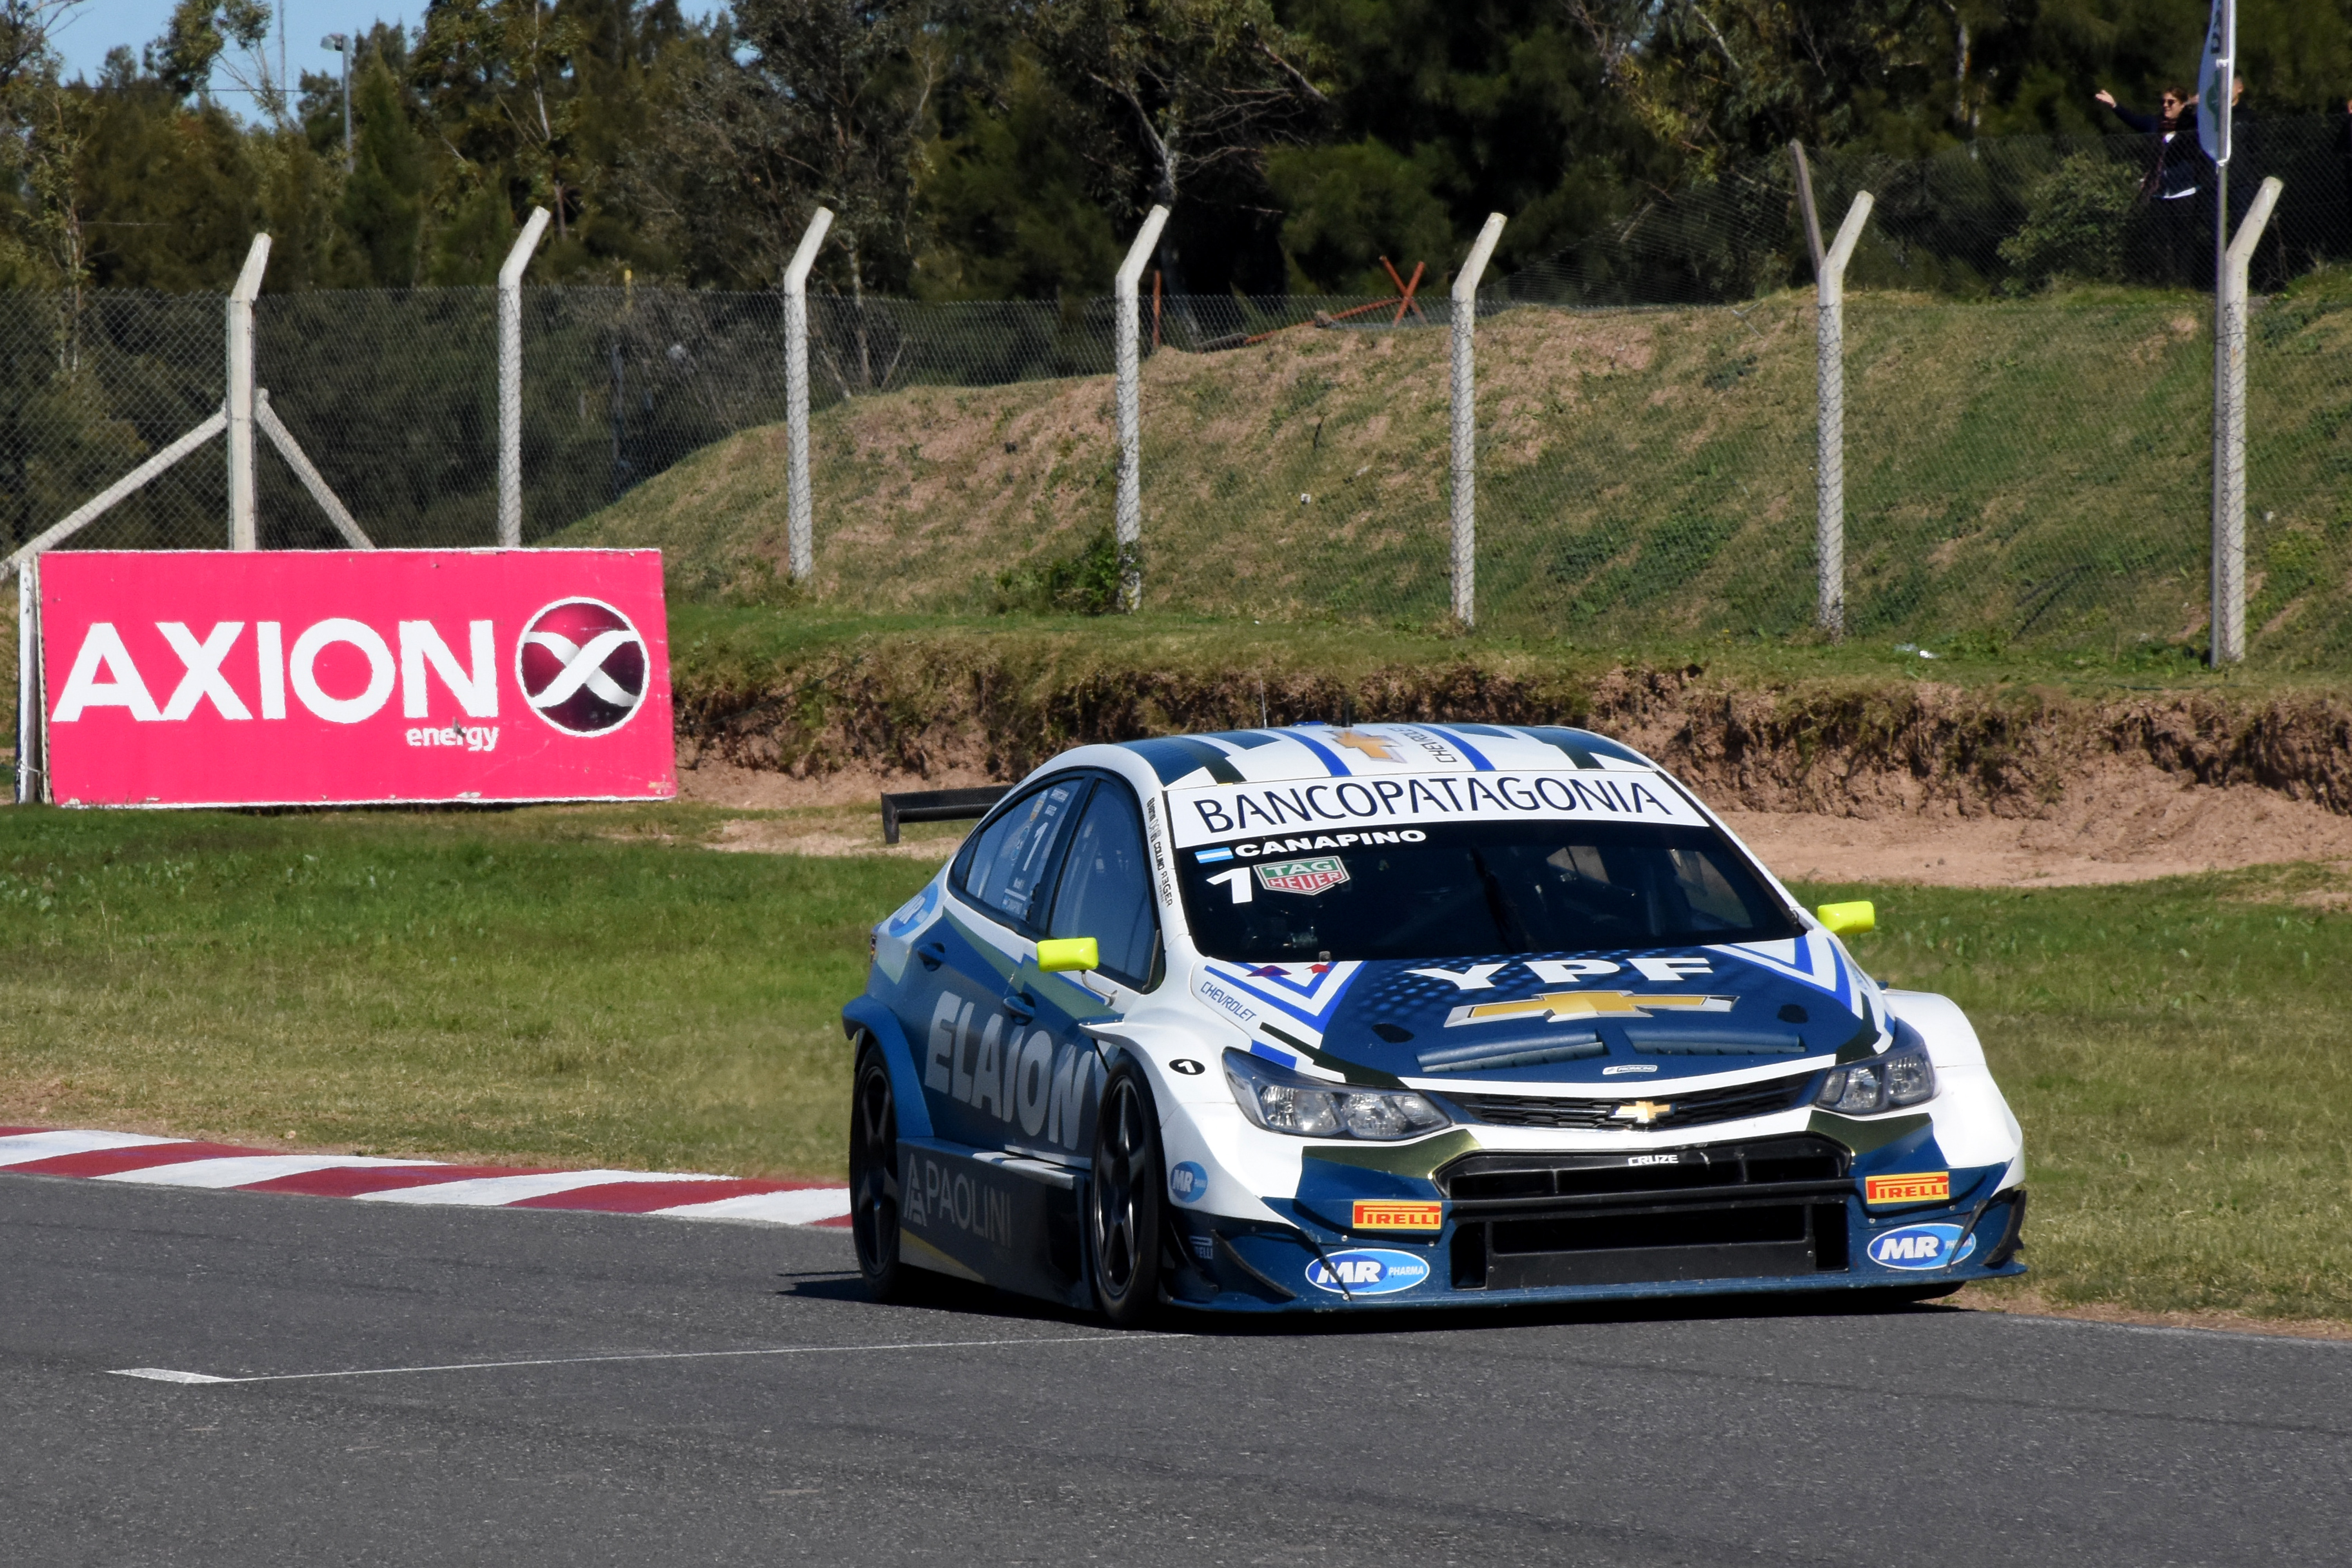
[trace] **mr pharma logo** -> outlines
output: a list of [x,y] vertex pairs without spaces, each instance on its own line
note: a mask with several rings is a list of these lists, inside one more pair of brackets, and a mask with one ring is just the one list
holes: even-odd
[[649,685],[649,661],[645,641],[627,617],[610,605],[589,598],[570,598],[549,605],[531,617],[517,643],[517,679],[530,707],[554,728],[573,736],[590,737],[609,733],[628,721],[642,705]]
[[1882,1233],[1871,1241],[1866,1251],[1872,1261],[1886,1268],[1907,1270],[1922,1270],[1940,1268],[1964,1259],[1975,1252],[1976,1237],[1971,1235],[1962,1243],[1963,1227],[1954,1224],[1915,1225]]
[[1411,1254],[1388,1249],[1362,1248],[1330,1254],[1328,1267],[1321,1257],[1307,1264],[1306,1278],[1318,1289],[1346,1295],[1381,1295],[1408,1289],[1428,1279],[1431,1271],[1428,1262]]

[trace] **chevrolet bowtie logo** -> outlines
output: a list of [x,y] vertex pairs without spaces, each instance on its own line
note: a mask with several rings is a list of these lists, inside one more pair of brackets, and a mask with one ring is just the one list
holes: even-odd
[[1629,1121],[1642,1126],[1648,1126],[1665,1117],[1673,1110],[1670,1103],[1638,1100],[1620,1105],[1612,1112],[1612,1120]]
[[1652,1016],[1654,1010],[1723,1013],[1732,1010],[1736,997],[1706,994],[1647,994],[1596,990],[1551,993],[1514,1001],[1483,1003],[1454,1007],[1447,1016],[1446,1026],[1514,1020],[1542,1020],[1556,1023],[1606,1017],[1635,1018]]
[[1387,739],[1374,735],[1366,734],[1349,728],[1339,731],[1333,740],[1337,745],[1357,751],[1368,758],[1384,761],[1400,761]]

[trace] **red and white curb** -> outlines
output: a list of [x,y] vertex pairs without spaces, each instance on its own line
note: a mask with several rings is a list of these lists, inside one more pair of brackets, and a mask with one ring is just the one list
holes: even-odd
[[845,1226],[850,1206],[847,1188],[699,1174],[610,1170],[556,1171],[343,1155],[287,1154],[258,1149],[126,1133],[0,1126],[0,1173],[68,1177],[134,1184],[291,1194],[403,1205],[576,1210],[802,1226]]

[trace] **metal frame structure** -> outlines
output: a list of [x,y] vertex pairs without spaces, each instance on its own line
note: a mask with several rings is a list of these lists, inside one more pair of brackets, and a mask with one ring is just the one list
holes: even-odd
[[1119,451],[1115,532],[1121,570],[1121,609],[1132,614],[1139,605],[1141,586],[1140,553],[1141,508],[1140,500],[1139,284],[1141,272],[1159,241],[1169,216],[1169,208],[1156,205],[1150,210],[1116,276],[1116,311],[1117,423]]
[[814,574],[813,500],[810,472],[807,279],[835,215],[822,205],[816,209],[784,274],[786,347],[786,414],[788,446],[787,521],[789,574],[793,581],[806,584]]
[[522,508],[521,450],[521,392],[522,388],[520,284],[523,272],[544,233],[551,215],[543,207],[534,207],[498,274],[499,409],[500,436],[498,542],[503,548],[516,548],[521,545]]
[[2245,389],[2250,261],[2282,192],[2282,181],[2266,176],[2242,223],[2223,251],[2216,289],[2213,485],[2210,663],[2215,668],[2242,660],[2245,655]]
[[1486,220],[1451,288],[1451,459],[1452,490],[1450,500],[1452,613],[1464,627],[1475,626],[1475,430],[1474,335],[1477,287],[1507,221],[1504,215],[1493,212]]

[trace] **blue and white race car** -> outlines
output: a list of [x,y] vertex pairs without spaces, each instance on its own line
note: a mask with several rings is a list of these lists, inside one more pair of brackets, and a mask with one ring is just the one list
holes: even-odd
[[1826,1289],[1928,1297],[2014,1273],[2026,1204],[2021,1132],[1961,1010],[1941,995],[1882,989],[1853,962],[1840,935],[1870,929],[1868,904],[1806,911],[1688,789],[1625,745],[1576,729],[1395,723],[1251,731],[1079,747],[1010,792],[923,891],[875,929],[868,988],[843,1014],[856,1049],[850,1165],[857,1261],[877,1293],[897,1293],[919,1268],[1137,1321],[1163,1305],[1253,1312]]

